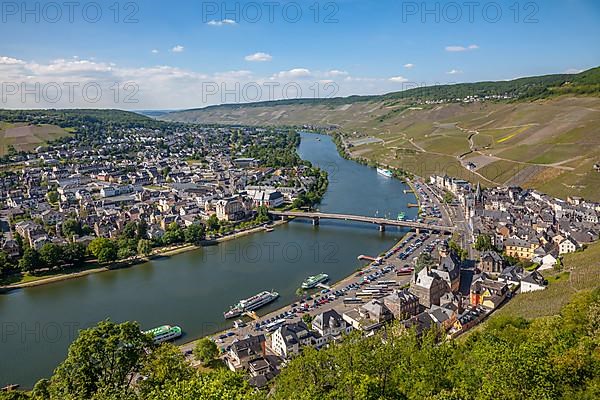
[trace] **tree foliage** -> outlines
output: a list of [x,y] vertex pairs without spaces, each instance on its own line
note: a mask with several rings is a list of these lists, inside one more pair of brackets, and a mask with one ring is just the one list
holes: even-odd
[[209,363],[217,357],[219,353],[217,346],[214,341],[213,341],[208,338],[202,338],[197,342],[195,347],[193,351],[195,358],[205,364]]

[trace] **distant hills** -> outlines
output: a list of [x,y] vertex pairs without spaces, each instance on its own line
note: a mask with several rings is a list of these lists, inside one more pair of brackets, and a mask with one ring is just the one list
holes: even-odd
[[562,198],[573,194],[600,202],[600,172],[596,168],[600,163],[600,68],[595,68],[576,74],[559,74],[522,78],[506,81],[467,83],[424,87],[377,96],[357,96],[327,99],[303,99],[214,106],[165,114],[158,118],[174,121],[212,124],[286,126],[308,126],[326,129],[338,138],[352,158],[408,171],[417,175],[446,174],[459,177],[488,186],[515,185],[535,188]]
[[220,109],[227,110],[240,108],[297,105],[321,105],[332,106],[362,102],[401,100],[412,102],[462,99],[467,96],[506,96],[514,101],[532,100],[567,94],[584,95],[600,95],[600,66],[577,74],[555,74],[521,78],[505,81],[490,81],[444,85],[426,86],[380,95],[339,97],[331,98],[310,98],[266,101],[249,103],[225,104],[179,111],[157,115],[172,120],[177,120],[179,115],[185,115],[195,111]]

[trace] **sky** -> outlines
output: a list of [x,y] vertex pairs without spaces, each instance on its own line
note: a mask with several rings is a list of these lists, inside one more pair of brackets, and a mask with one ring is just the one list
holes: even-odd
[[600,65],[600,2],[596,0],[481,1],[323,0],[274,1],[118,1],[4,1],[0,2],[0,108],[71,108],[178,109],[264,100],[379,94],[427,85],[507,79],[553,73],[573,73]]

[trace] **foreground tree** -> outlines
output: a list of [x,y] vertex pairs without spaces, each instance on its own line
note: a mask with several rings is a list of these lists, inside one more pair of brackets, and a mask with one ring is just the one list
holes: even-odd
[[214,360],[218,355],[219,351],[214,341],[213,341],[208,338],[201,338],[197,343],[193,351],[196,360],[200,361],[205,364],[207,364]]
[[69,400],[85,400],[97,398],[99,394],[105,394],[129,396],[133,393],[132,385],[137,372],[147,356],[146,351],[153,346],[152,340],[141,332],[138,324],[130,322],[118,324],[108,321],[103,321],[93,328],[82,330],[77,338],[69,348],[67,359],[60,364],[51,380],[50,389],[51,398]]

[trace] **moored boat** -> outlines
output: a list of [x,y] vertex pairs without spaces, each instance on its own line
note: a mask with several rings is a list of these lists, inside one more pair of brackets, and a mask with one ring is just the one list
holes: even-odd
[[302,284],[301,287],[304,289],[309,289],[313,288],[319,284],[328,280],[329,276],[324,273],[322,273],[317,275],[308,277]]
[[160,343],[172,340],[177,338],[182,335],[182,331],[179,326],[163,325],[143,332],[144,334],[148,334],[152,336],[155,343]]
[[233,318],[239,316],[248,311],[252,311],[261,307],[273,301],[279,297],[279,293],[274,291],[265,291],[246,299],[242,300],[238,303],[230,308],[231,309],[223,314],[226,319]]
[[392,172],[386,169],[382,168],[377,168],[377,173],[386,177],[392,177]]

